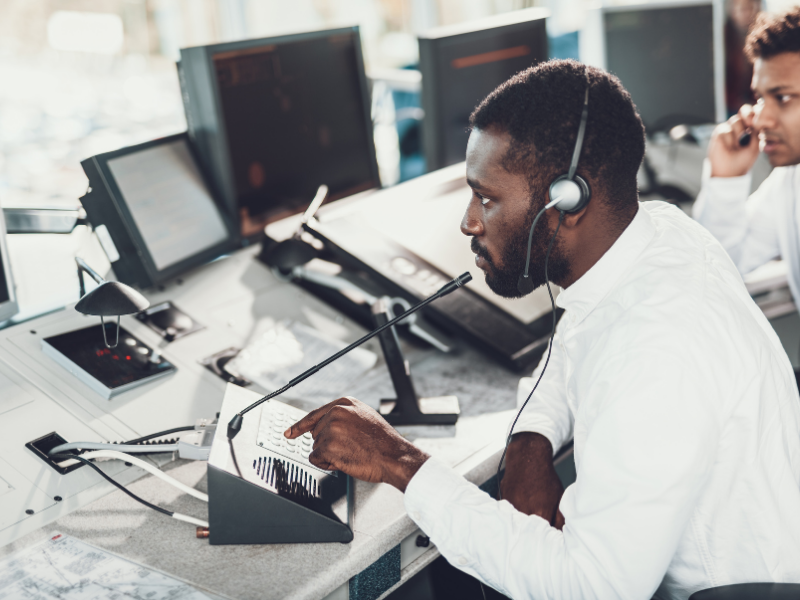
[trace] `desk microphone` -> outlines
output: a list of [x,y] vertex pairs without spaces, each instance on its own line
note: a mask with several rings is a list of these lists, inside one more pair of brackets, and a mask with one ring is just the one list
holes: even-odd
[[244,415],[261,404],[285,392],[357,347],[435,300],[456,290],[472,280],[470,272],[466,272],[450,281],[435,293],[369,333],[353,343],[298,376],[281,388],[261,398],[235,415],[228,424],[227,433],[228,439],[233,439],[241,429]]

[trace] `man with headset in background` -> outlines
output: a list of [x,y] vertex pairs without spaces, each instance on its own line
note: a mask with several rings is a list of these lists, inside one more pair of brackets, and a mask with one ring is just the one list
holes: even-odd
[[[353,398],[341,398],[311,413],[284,432],[290,439],[311,430],[315,442],[310,462],[371,482],[387,482],[404,492],[408,513],[451,564],[513,598],[686,598],[695,591],[731,582],[800,580],[800,404],[791,366],[774,331],[750,298],[736,269],[717,240],[678,209],[660,202],[638,203],[636,174],[644,153],[644,128],[628,93],[614,76],[572,61],[549,61],[518,74],[489,95],[474,111],[467,153],[467,181],[474,192],[461,225],[491,288],[502,296],[520,296],[550,281],[564,288],[556,301],[565,311],[549,349],[533,376],[539,383],[523,390],[521,412],[512,427],[500,502],[400,436],[377,412]],[[574,436],[577,481],[563,492],[552,465],[553,453]]]
[[[745,274],[779,256],[787,263],[789,287],[796,302],[800,302],[800,170],[797,166],[800,162],[800,6],[782,15],[761,14],[748,35],[745,49],[754,67],[752,85],[757,101],[756,106],[744,105],[737,114],[716,128],[710,143],[702,188],[693,209],[694,217],[714,235],[728,252],[741,273]],[[751,170],[761,150],[765,153],[774,169],[748,201],[751,184]]]

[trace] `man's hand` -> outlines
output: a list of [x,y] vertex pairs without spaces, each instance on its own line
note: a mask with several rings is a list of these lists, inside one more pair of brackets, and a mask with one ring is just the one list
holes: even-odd
[[507,500],[519,511],[529,515],[538,515],[560,530],[564,524],[564,518],[558,508],[564,489],[553,466],[553,451],[549,440],[540,434],[529,432],[522,432],[514,435],[507,451],[505,473],[501,485],[501,494],[503,499]]
[[358,479],[370,482],[386,482],[404,492],[409,482],[429,456],[397,433],[375,410],[354,398],[343,397],[311,412],[284,432],[285,436],[290,439],[296,438],[310,431],[314,440],[313,450],[308,460],[317,467],[328,470],[339,470]]
[[[755,163],[759,153],[758,131],[754,127],[754,108],[750,105],[743,105],[737,114],[715,128],[709,145],[708,156],[711,166],[711,177],[735,177],[747,174]],[[749,144],[743,147],[739,143],[740,136],[747,130],[751,134]]]

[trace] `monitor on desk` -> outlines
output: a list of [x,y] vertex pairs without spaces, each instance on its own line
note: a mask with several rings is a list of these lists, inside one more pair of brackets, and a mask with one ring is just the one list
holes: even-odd
[[214,199],[196,162],[185,133],[90,157],[81,163],[90,183],[89,191],[80,199],[119,280],[127,284],[147,288],[154,286],[230,251],[236,244],[237,236],[232,222]]
[[635,5],[607,6],[590,11],[580,42],[582,62],[603,68],[617,76],[630,93],[648,132],[663,131],[680,124],[694,125],[719,122],[726,119],[724,92],[724,53],[722,33],[723,13],[718,0],[681,0],[676,2]]
[[16,297],[16,293],[9,258],[8,250],[6,240],[6,226],[3,211],[0,209],[0,321],[4,321],[17,314],[19,310]]
[[441,299],[424,309],[426,317],[447,331],[459,334],[502,363],[516,370],[528,369],[538,360],[547,345],[552,325],[552,309],[547,289],[542,286],[524,298],[504,299],[493,293],[485,282],[485,274],[476,266],[469,239],[460,232],[459,225],[472,193],[465,183],[465,164],[461,163],[398,185],[344,205],[332,205],[306,227],[352,270],[364,273],[389,296],[401,296],[410,301],[418,301],[432,294],[450,279],[467,270],[474,276],[466,288]]
[[548,58],[548,45],[545,21],[550,12],[542,7],[515,11],[472,22],[432,29],[419,36],[420,70],[422,74],[422,106],[424,113],[422,128],[424,153],[428,172],[464,161],[468,137],[469,117],[476,106],[494,89],[513,75]]
[[380,186],[373,139],[368,85],[364,70],[358,27],[346,28],[181,49],[179,71],[190,138],[213,185],[233,215],[239,218],[243,237],[260,234],[267,223],[305,210],[321,183],[328,186],[331,200]]

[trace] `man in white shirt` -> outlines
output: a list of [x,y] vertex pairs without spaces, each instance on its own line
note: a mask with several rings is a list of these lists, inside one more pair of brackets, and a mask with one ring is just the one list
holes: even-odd
[[[677,209],[658,202],[638,204],[635,175],[644,153],[643,127],[628,94],[613,75],[569,61],[549,61],[516,75],[488,96],[474,112],[467,154],[467,179],[474,192],[461,225],[493,290],[517,296],[517,282],[525,266],[527,238],[535,215],[549,202],[548,185],[569,167],[578,132],[582,105],[588,89],[588,118],[577,172],[592,192],[586,207],[566,215],[551,207],[535,229],[530,275],[536,287],[549,279],[565,288],[556,301],[564,310],[542,380],[514,428],[502,488],[505,500],[497,501],[397,434],[374,410],[352,398],[341,398],[313,412],[285,432],[289,438],[312,430],[315,442],[310,461],[320,467],[338,469],[367,481],[386,482],[405,492],[406,510],[450,563],[514,599],[685,598],[697,590],[736,582],[800,581],[800,404],[791,366],[772,328],[750,298],[731,260],[709,233]],[[562,494],[552,469],[552,454],[573,437],[577,480]]]
[[[709,145],[707,166],[701,191],[694,206],[694,217],[712,233],[729,253],[740,272],[745,274],[773,259],[781,257],[788,263],[789,285],[796,302],[800,300],[800,214],[798,207],[800,188],[800,73],[800,8],[778,16],[761,15],[747,37],[746,51],[754,67],[752,85],[757,101],[755,107],[744,105],[738,114],[716,128]],[[750,172],[761,150],[775,169],[747,201],[752,182]]]

